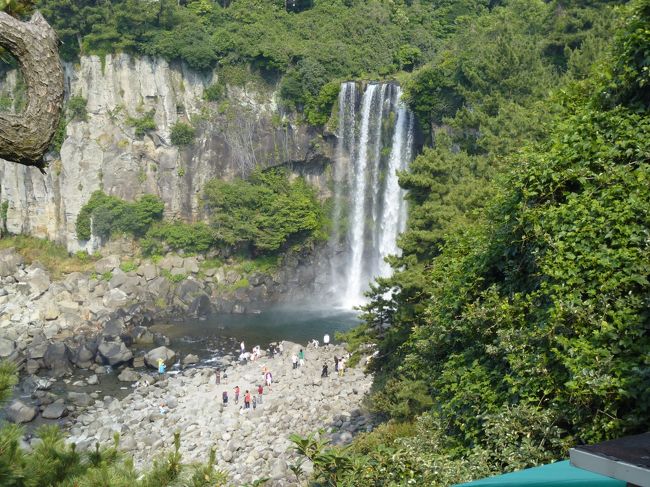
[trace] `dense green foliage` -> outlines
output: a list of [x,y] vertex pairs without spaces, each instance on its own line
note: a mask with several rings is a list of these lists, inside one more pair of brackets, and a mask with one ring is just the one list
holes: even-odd
[[133,203],[127,202],[119,198],[107,195],[101,191],[97,191],[92,194],[90,199],[81,209],[77,218],[76,225],[77,237],[81,240],[89,240],[92,234],[101,238],[106,239],[116,233],[126,233],[138,237],[143,236],[147,231],[154,221],[161,221],[164,208],[164,204],[158,197],[151,195],[145,195]]
[[646,431],[650,425],[648,306],[650,259],[647,232],[650,227],[650,116],[647,96],[650,2],[641,0],[618,10],[621,25],[612,37],[606,21],[613,11],[597,2],[570,6],[512,1],[471,22],[441,49],[434,63],[417,71],[407,84],[407,100],[429,129],[435,148],[424,151],[399,179],[411,202],[409,228],[399,241],[404,255],[392,259],[395,275],[377,282],[364,309],[365,324],[348,336],[352,344],[375,340],[379,353],[369,366],[376,376],[370,405],[376,412],[406,425],[391,422],[342,451],[301,440],[297,443],[314,462],[316,478],[330,485],[353,485],[362,478],[364,485],[399,485],[406,477],[426,485],[443,485],[565,458],[568,446]]
[[154,118],[154,111],[150,111],[138,117],[129,117],[127,120],[128,125],[134,128],[134,132],[137,137],[142,137],[148,132],[156,130],[156,126]]
[[186,123],[182,122],[177,122],[171,127],[171,131],[170,138],[173,145],[181,147],[191,144],[195,136],[195,129],[190,125]]
[[125,233],[140,239],[142,251],[147,255],[162,254],[166,249],[194,253],[205,253],[211,250],[221,251],[227,255],[242,251],[253,256],[274,254],[296,245],[300,246],[324,238],[326,222],[323,206],[318,200],[315,190],[301,178],[290,178],[286,170],[277,168],[266,171],[256,170],[248,180],[236,179],[232,182],[216,179],[208,182],[204,190],[203,200],[210,223],[188,223],[180,221],[162,221],[164,203],[157,197],[148,194],[131,203],[99,191],[94,192],[79,213],[76,224],[77,236],[80,240],[88,240],[91,236],[91,221],[93,235],[106,239],[115,234]]
[[[361,77],[391,76],[402,70],[411,70],[433,57],[442,39],[462,25],[466,19],[485,11],[494,3],[487,0],[397,1],[373,0],[317,0],[299,8],[287,11],[285,2],[270,0],[239,0],[216,2],[206,0],[143,2],[136,0],[114,0],[103,2],[84,0],[38,0],[38,7],[54,27],[62,41],[61,55],[66,60],[73,60],[81,54],[106,54],[120,52],[161,56],[170,60],[182,60],[192,68],[200,70],[231,66],[251,65],[271,82],[282,76],[281,93],[285,104],[291,108],[304,109],[308,122],[322,125],[330,113],[340,80]],[[206,99],[216,102],[223,94],[222,86],[214,85],[206,94]]]
[[249,249],[255,254],[275,252],[295,244],[301,244],[307,239],[322,237],[325,220],[322,207],[318,200],[314,189],[301,178],[290,179],[287,172],[281,168],[265,171],[255,170],[248,180],[237,179],[231,182],[216,179],[209,182],[204,189],[204,201],[210,215],[211,225],[218,239],[235,248]]
[[181,250],[192,253],[204,253],[219,244],[215,237],[214,232],[206,223],[193,223],[175,222],[164,222],[153,225],[146,235],[146,238],[141,241],[142,250],[148,255],[163,254],[162,245],[163,241],[171,250]]

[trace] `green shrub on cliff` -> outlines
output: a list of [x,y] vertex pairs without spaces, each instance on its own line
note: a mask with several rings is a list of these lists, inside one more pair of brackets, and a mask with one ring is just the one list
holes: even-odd
[[145,234],[153,222],[161,220],[165,204],[157,197],[153,195],[145,195],[133,203],[127,202],[119,198],[107,195],[101,191],[97,191],[92,194],[90,199],[81,209],[76,221],[77,236],[79,240],[88,240],[91,236],[91,223],[92,225],[92,234],[101,238],[108,238],[114,233],[127,233],[139,237]]
[[179,147],[186,146],[192,143],[195,136],[195,129],[190,125],[186,123],[182,122],[178,122],[171,126],[171,131],[170,138],[172,144]]
[[254,254],[272,253],[294,244],[301,244],[309,240],[321,238],[325,220],[323,209],[317,198],[316,191],[301,178],[290,179],[286,170],[276,168],[267,171],[255,170],[248,180],[236,179],[231,182],[216,179],[209,181],[204,190],[203,198],[210,215],[210,220],[215,236],[221,241],[230,246],[252,250]]

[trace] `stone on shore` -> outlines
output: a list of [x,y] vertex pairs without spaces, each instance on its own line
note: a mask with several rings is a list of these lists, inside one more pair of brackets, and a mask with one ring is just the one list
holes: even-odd
[[14,423],[20,424],[30,422],[36,417],[37,413],[37,408],[33,406],[28,405],[24,403],[20,400],[14,400],[8,407],[6,411],[6,416],[8,420]]
[[150,351],[146,354],[144,358],[146,365],[152,368],[157,369],[159,359],[162,359],[167,366],[173,364],[176,358],[176,353],[172,350],[164,346],[161,346]]

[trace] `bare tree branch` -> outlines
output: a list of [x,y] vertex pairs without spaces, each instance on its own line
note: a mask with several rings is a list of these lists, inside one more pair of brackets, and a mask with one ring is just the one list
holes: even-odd
[[0,113],[0,158],[29,166],[38,167],[43,173],[45,165],[43,158],[56,131],[60,119],[64,93],[64,77],[58,54],[58,40],[54,31],[40,13],[36,12],[28,22],[23,22],[0,11],[0,45],[8,50],[18,60],[27,88],[28,104],[21,114]]

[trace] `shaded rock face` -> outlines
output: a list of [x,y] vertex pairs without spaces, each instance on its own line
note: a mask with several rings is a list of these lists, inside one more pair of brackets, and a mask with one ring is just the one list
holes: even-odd
[[[164,199],[166,216],[194,221],[201,218],[200,193],[207,180],[217,177],[229,179],[254,166],[289,165],[326,193],[323,164],[332,148],[329,143],[312,143],[318,134],[307,127],[284,120],[275,102],[275,93],[228,86],[227,114],[215,104],[203,100],[203,89],[219,79],[219,71],[205,75],[194,72],[181,65],[171,65],[164,60],[118,54],[106,56],[104,64],[97,56],[83,57],[78,65],[65,65],[67,96],[81,96],[87,100],[87,121],[71,120],[67,126],[67,136],[61,148],[60,159],[52,160],[46,177],[33,169],[0,160],[0,195],[9,202],[7,227],[10,232],[50,238],[66,245],[70,251],[96,249],[98,242],[77,242],[75,220],[81,208],[95,190],[102,189],[107,193],[130,201],[148,192]],[[187,121],[193,118],[197,136],[191,146],[180,148],[171,145],[170,134],[174,123]],[[141,137],[136,136],[128,120],[139,118],[152,111],[157,129]]]

